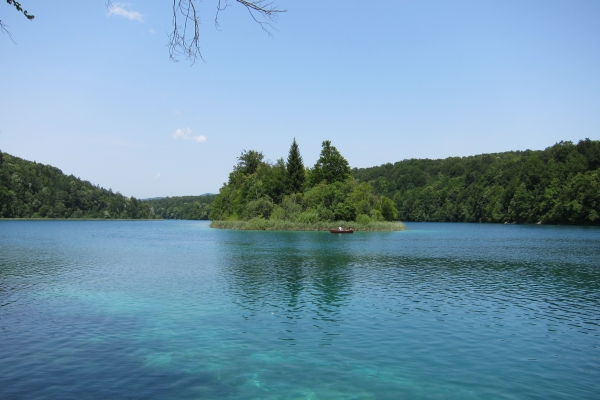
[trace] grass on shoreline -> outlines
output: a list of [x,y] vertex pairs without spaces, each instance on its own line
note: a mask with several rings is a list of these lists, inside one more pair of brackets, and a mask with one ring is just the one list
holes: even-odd
[[406,226],[400,222],[373,222],[363,225],[353,222],[343,221],[307,223],[295,222],[284,220],[268,220],[260,218],[255,218],[248,221],[233,220],[211,221],[210,228],[241,230],[262,230],[285,231],[328,231],[331,229],[337,229],[341,226],[345,228],[353,228],[355,232],[362,231],[399,231],[406,230]]

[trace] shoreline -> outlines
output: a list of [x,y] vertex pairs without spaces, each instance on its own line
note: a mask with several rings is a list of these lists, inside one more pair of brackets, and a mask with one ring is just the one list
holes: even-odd
[[282,220],[267,220],[259,218],[255,218],[248,221],[232,220],[211,221],[210,227],[216,229],[249,230],[289,231],[328,231],[332,229],[338,229],[341,225],[345,229],[351,228],[356,232],[384,232],[403,231],[407,229],[404,223],[400,222],[372,222],[362,225],[352,221],[339,221],[327,222],[305,223]]

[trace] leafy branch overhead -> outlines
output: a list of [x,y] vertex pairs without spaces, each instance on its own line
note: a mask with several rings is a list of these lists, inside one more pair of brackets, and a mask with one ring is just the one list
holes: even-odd
[[7,0],[7,2],[9,5],[13,5],[17,10],[18,11],[23,13],[27,19],[31,20],[35,18],[34,15],[29,14],[27,10],[24,10],[19,2],[12,0]]
[[[23,13],[25,17],[29,20],[33,20],[36,16],[29,14],[27,10],[24,10],[19,2],[12,0],[7,0],[8,5],[13,5],[16,9],[17,11]],[[3,33],[7,33],[11,39],[12,41],[12,37],[7,29],[6,30],[7,26],[0,19],[0,29]]]

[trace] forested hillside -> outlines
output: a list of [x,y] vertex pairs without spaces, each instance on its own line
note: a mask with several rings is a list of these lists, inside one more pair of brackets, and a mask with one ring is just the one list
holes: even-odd
[[360,181],[371,183],[377,193],[392,198],[398,211],[399,220],[408,221],[435,221],[500,222],[600,225],[600,142],[586,139],[574,144],[570,142],[560,142],[542,151],[520,151],[433,160],[427,159],[411,159],[370,168],[352,170],[354,177]]
[[50,166],[28,161],[0,152],[0,218],[105,218],[128,219],[157,218],[150,205],[132,197],[128,198],[108,190],[95,186],[72,175],[68,176],[62,173],[60,169]]
[[165,219],[201,220],[207,220],[211,210],[211,205],[216,195],[206,194],[207,195],[195,196],[168,197],[157,199],[151,199],[143,200],[145,203],[151,206],[156,214]]

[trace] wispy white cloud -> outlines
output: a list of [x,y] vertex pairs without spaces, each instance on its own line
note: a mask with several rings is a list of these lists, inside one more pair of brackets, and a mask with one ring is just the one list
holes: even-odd
[[192,130],[188,127],[189,128],[182,129],[178,129],[174,132],[173,137],[174,139],[191,140],[200,143],[206,142],[207,140],[206,136],[200,135],[195,135],[197,136],[192,135]]
[[161,177],[162,173],[160,172],[158,172],[155,177],[157,179]]
[[121,3],[114,3],[109,6],[109,11],[108,15],[110,16],[115,15],[124,17],[130,20],[136,20],[141,22],[143,19],[142,15],[139,12],[125,9],[126,5]]

